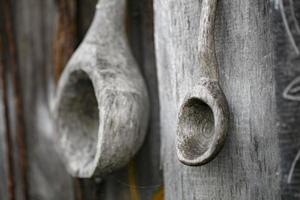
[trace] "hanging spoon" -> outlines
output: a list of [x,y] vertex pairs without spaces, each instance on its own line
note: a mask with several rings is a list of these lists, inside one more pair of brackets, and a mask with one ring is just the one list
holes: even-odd
[[147,126],[149,105],[147,91],[144,81],[140,73],[137,65],[131,53],[126,37],[124,24],[126,3],[126,0],[99,0],[93,21],[83,41],[71,58],[66,67],[59,81],[54,107],[54,116],[57,129],[60,135],[59,144],[62,157],[67,169],[71,175],[78,177],[90,177],[96,175],[105,175],[127,164],[141,146],[145,136]]
[[214,25],[217,0],[203,0],[200,18],[200,29],[198,43],[199,65],[202,75],[198,84],[194,86],[190,92],[186,95],[183,103],[181,106],[178,117],[177,132],[177,143],[176,145],[178,158],[183,163],[187,165],[202,165],[212,160],[220,150],[223,145],[225,140],[229,122],[229,113],[226,98],[221,89],[218,82],[218,66],[215,53],[214,36]]

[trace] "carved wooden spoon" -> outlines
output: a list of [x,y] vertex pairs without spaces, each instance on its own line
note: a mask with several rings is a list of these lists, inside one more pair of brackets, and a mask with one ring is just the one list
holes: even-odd
[[90,177],[94,175],[104,175],[125,165],[133,156],[142,144],[146,131],[148,119],[148,109],[149,105],[146,87],[137,65],[130,51],[126,38],[124,25],[126,0],[99,0],[96,13],[90,28],[85,38],[68,63],[59,81],[57,94],[54,106],[54,114],[56,125],[60,135],[60,147],[62,156],[65,164],[70,174],[79,177]]
[[177,154],[180,161],[188,165],[202,165],[213,159],[220,150],[225,140],[229,121],[229,114],[227,102],[218,82],[218,66],[215,54],[214,35],[214,24],[217,0],[203,0],[200,21],[199,44],[199,59],[202,76],[198,84],[194,86],[190,92],[186,96],[179,112],[177,128]]

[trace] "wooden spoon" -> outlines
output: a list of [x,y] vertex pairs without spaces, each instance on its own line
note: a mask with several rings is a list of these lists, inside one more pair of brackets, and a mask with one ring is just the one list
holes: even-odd
[[57,94],[54,105],[54,116],[57,128],[60,135],[59,146],[63,160],[70,174],[77,177],[90,177],[96,175],[102,176],[126,165],[143,143],[147,127],[149,106],[146,86],[136,63],[131,53],[126,37],[124,24],[126,3],[126,0],[99,0],[94,18],[90,28],[83,41],[71,58],[66,67],[59,81]]
[[220,150],[224,143],[229,124],[229,113],[226,98],[221,89],[218,82],[218,66],[215,54],[214,35],[214,25],[217,0],[203,0],[200,21],[199,44],[199,59],[202,76],[199,81],[185,97],[183,104],[181,106],[178,117],[177,132],[177,143],[176,145],[178,158],[183,163],[187,165],[202,165],[208,162],[214,158]]

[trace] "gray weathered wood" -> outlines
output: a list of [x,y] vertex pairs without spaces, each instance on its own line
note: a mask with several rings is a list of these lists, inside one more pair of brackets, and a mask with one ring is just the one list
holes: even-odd
[[197,51],[198,45],[199,21],[201,6],[201,1],[193,0],[182,1],[166,0],[154,0],[155,18],[155,40],[159,88],[163,167],[164,171],[165,195],[167,200],[182,199],[222,199],[227,200],[238,199],[280,199],[280,177],[278,142],[275,121],[276,112],[275,101],[273,47],[272,43],[270,1],[256,1],[222,0],[218,2],[215,32],[215,40],[217,60],[219,64],[219,76],[220,84],[227,98],[231,117],[228,137],[223,150],[214,160],[206,165],[195,167],[184,166],[177,160],[175,144],[177,114],[187,92],[198,82],[202,72],[199,66]]
[[[71,179],[64,169],[55,150],[54,133],[49,111],[48,96],[48,83],[52,81],[47,69],[52,68],[52,47],[56,10],[54,1],[50,0],[43,1],[29,0],[18,0],[16,1],[5,1],[12,3],[12,10],[6,11],[13,16],[11,21],[16,46],[19,74],[19,80],[23,96],[24,111],[22,114],[25,119],[25,131],[27,148],[26,157],[27,162],[26,173],[28,180],[25,192],[28,194],[28,199],[42,199],[49,200],[64,199],[68,200],[74,198]],[[5,51],[4,58],[6,64],[8,80],[8,90],[10,117],[13,142],[14,166],[16,187],[15,196],[17,200],[23,200],[26,198],[23,191],[24,185],[21,176],[20,157],[17,140],[18,134],[16,131],[17,124],[16,115],[16,108],[14,105],[15,92],[13,88],[15,87],[12,81],[12,68],[8,63],[14,62],[15,58]],[[7,176],[0,175],[1,189],[0,199],[7,200],[9,195],[6,184]],[[0,136],[1,134],[1,153],[7,151],[2,143],[3,135],[7,128],[1,125]],[[5,158],[1,156],[0,160],[1,166],[4,162]],[[3,49],[8,49],[6,40],[3,45]],[[0,20],[3,24],[3,15],[1,15]],[[10,34],[12,33],[1,32],[1,34]],[[6,168],[3,173],[7,173]],[[3,5],[1,0],[1,9]],[[1,122],[3,115],[1,114]]]
[[[203,199],[281,199],[299,199],[299,102],[298,86],[299,82],[299,34],[296,22],[299,18],[299,2],[295,0],[274,0],[272,5],[274,21],[271,26],[270,4],[266,1],[257,1],[219,0],[215,33],[215,39],[220,83],[228,100],[231,115],[229,137],[217,158],[207,165],[199,167],[187,167],[178,162],[176,151],[176,125],[179,109],[187,93],[190,92],[203,73],[199,67],[198,48],[199,23],[201,12],[202,2],[195,0],[180,1],[168,0],[155,0],[156,32],[156,45],[160,93],[161,122],[159,127],[158,120],[158,103],[156,97],[156,78],[152,45],[152,33],[145,21],[151,21],[151,16],[143,12],[145,4],[151,2],[136,0],[129,3],[136,6],[138,1],[141,8],[129,11],[129,16],[136,24],[132,26],[132,21],[127,22],[133,53],[147,82],[151,103],[151,114],[150,128],[144,144],[130,165],[110,175],[100,182],[98,178],[80,180],[77,189],[81,199],[127,200],[132,199],[152,200],[155,192],[160,187],[158,154],[159,148],[159,134],[158,130],[161,126],[162,148],[162,161],[166,190],[166,199],[176,200]],[[28,175],[30,199],[74,199],[72,182],[55,152],[54,132],[49,115],[48,97],[49,93],[48,83],[52,83],[49,72],[53,71],[51,48],[57,10],[53,0],[16,0],[13,4],[21,73],[22,90],[25,96],[25,111],[29,170]],[[5,131],[3,112],[4,108],[0,99],[0,199],[7,200],[7,170],[3,164],[5,148],[3,135]],[[8,80],[11,110],[11,118],[15,157],[17,158],[12,82]],[[79,37],[83,35],[90,19],[86,12],[78,15]],[[16,179],[17,200],[22,199],[20,179]],[[78,9],[82,9],[88,4],[86,0],[79,0]],[[287,24],[283,23],[280,1],[284,9]],[[19,162],[15,158],[16,173],[19,177]],[[276,112],[275,109],[275,92],[274,83],[276,83]],[[94,5],[88,12],[94,11]],[[286,25],[291,29],[286,31]],[[274,39],[271,33],[275,33]]]
[[273,24],[272,24],[274,36],[275,60],[276,95],[276,104],[278,116],[277,123],[277,128],[280,142],[279,146],[281,158],[280,166],[282,174],[281,186],[282,194],[282,199],[297,200],[300,196],[300,165],[299,161],[300,151],[300,136],[299,132],[300,126],[300,110],[299,79],[300,72],[299,67],[299,57],[300,39],[299,22],[300,18],[299,14],[300,10],[300,2],[295,0],[279,0],[274,4],[273,11]]
[[[53,128],[52,121],[49,110],[49,90],[48,86],[51,82],[51,74],[49,69],[53,68],[52,58],[52,53],[56,15],[57,13],[55,1],[49,0],[42,1],[30,0],[18,0],[14,2],[15,29],[17,42],[17,47],[19,58],[19,65],[22,90],[24,97],[24,110],[26,126],[26,137],[28,161],[28,173],[29,199],[48,199],[50,200],[63,199],[69,200],[74,198],[71,179],[64,168],[58,156],[55,146],[55,131]],[[18,199],[23,199],[19,194]]]

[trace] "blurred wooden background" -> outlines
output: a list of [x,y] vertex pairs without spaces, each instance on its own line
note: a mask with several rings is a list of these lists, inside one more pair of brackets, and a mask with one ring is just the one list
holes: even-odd
[[147,81],[152,103],[152,115],[147,138],[145,144],[136,157],[128,166],[103,180],[96,178],[88,180],[70,178],[59,159],[55,147],[56,136],[51,119],[51,100],[55,91],[55,84],[69,58],[84,36],[90,24],[93,17],[97,0],[0,0],[0,42],[1,55],[0,127],[0,199],[35,200],[62,200],[105,199],[109,200],[122,199],[142,200],[163,199],[163,190],[159,158],[160,150],[160,139],[158,133],[158,105],[156,72],[154,56],[153,25],[153,11],[152,0],[132,0],[128,2],[128,16],[126,20],[128,35],[133,52]]

